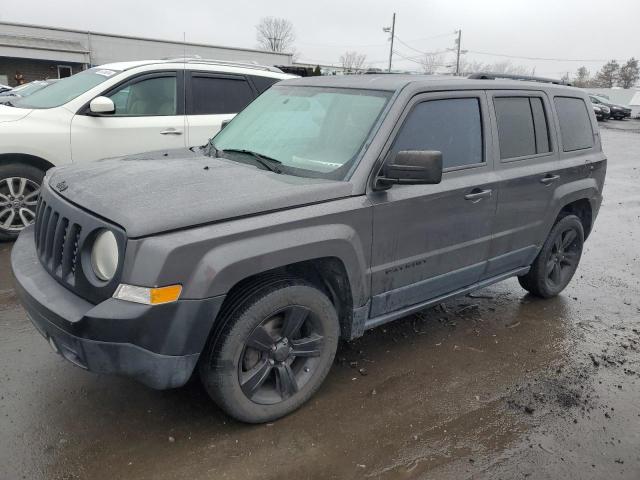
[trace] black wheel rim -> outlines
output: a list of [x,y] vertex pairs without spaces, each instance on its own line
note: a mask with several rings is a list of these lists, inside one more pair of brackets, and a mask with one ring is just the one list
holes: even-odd
[[324,344],[324,337],[320,321],[311,310],[303,306],[293,305],[278,311],[266,318],[251,333],[245,343],[239,362],[238,375],[240,386],[245,396],[255,403],[264,404],[274,404],[282,402],[293,396],[307,384],[318,367]]
[[577,268],[581,252],[582,246],[579,238],[578,231],[574,228],[570,228],[559,233],[555,239],[548,259],[546,265],[546,280],[551,286],[555,288],[564,286],[570,279]]
[[9,177],[0,179],[0,230],[17,233],[35,221],[35,213],[38,197],[40,190],[40,186],[31,180],[21,177]]

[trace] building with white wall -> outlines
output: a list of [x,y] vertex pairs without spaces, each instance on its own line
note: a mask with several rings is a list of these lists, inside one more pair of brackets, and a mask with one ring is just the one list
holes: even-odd
[[16,85],[20,80],[27,81],[48,78],[61,78],[77,72],[89,67],[119,61],[154,59],[197,55],[203,58],[232,61],[253,62],[269,65],[292,65],[292,54],[282,54],[242,48],[148,38],[16,23],[0,22],[0,84]]

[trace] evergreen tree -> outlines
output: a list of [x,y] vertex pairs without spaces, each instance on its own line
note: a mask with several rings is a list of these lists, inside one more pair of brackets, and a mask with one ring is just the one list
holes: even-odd
[[631,88],[636,85],[640,77],[639,61],[632,57],[620,68],[619,75],[619,83],[621,87],[626,89]]
[[595,85],[602,88],[611,88],[615,86],[617,82],[619,77],[620,67],[616,60],[611,60],[604,65],[600,71],[596,74],[595,81]]

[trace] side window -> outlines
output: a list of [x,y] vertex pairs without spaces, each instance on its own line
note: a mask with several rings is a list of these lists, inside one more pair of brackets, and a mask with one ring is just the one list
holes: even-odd
[[481,116],[479,100],[475,98],[458,98],[454,99],[432,100],[417,104],[407,117],[394,142],[392,149],[393,154],[403,150],[434,150],[443,152],[443,168],[477,164],[484,162],[483,149],[483,137]]
[[177,109],[176,84],[176,76],[163,76],[144,79],[137,82],[128,84],[109,95],[116,107],[114,116],[167,116],[176,115]]
[[254,99],[254,93],[247,81],[242,79],[227,78],[203,75],[193,73],[191,79],[190,103],[191,107],[188,113],[192,115],[215,114],[230,114],[239,112]]
[[537,153],[546,153],[551,151],[549,137],[549,131],[543,103],[542,99],[538,97],[531,97],[530,99],[531,109],[534,121],[536,148]]
[[258,76],[252,76],[251,79],[258,92],[262,93],[275,83],[276,83],[280,80],[272,77]]
[[593,133],[589,113],[586,105],[583,99],[572,97],[555,97],[554,100],[560,126],[560,130],[563,147],[563,151],[567,152],[577,150],[589,148],[593,146]]
[[542,99],[538,97],[495,97],[494,104],[497,122],[500,152],[501,160],[533,155],[543,153],[548,153],[550,149],[548,127]]

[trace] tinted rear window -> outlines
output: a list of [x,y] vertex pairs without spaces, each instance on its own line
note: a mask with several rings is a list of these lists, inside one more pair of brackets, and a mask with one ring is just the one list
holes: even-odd
[[426,101],[416,105],[410,113],[401,128],[392,147],[393,154],[403,150],[433,150],[442,152],[444,168],[476,164],[483,162],[483,149],[482,126],[479,100],[475,98],[450,99]]
[[500,151],[501,160],[550,152],[548,127],[542,99],[538,97],[496,97],[494,103],[497,120]]
[[593,132],[587,106],[583,99],[571,97],[555,97],[554,101],[560,125],[560,130],[563,148],[565,152],[589,148],[593,146]]
[[253,100],[254,96],[253,91],[246,80],[241,79],[225,78],[193,74],[191,81],[191,106],[189,114],[197,115],[206,114],[225,114],[238,113]]

